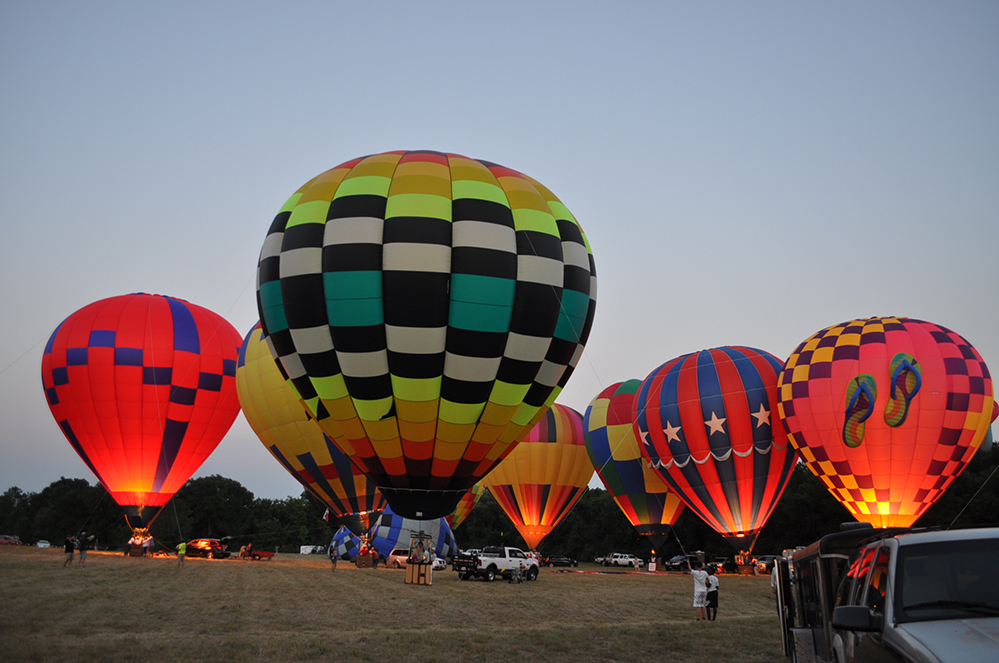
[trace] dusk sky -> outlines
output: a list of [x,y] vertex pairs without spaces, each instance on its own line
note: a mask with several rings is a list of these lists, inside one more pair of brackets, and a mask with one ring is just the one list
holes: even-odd
[[[437,149],[495,162],[539,179],[566,204],[589,236],[599,283],[596,319],[585,353],[559,401],[582,412],[604,386],[646,374],[677,355],[722,345],[748,345],[785,358],[810,334],[845,320],[882,314],[935,321],[963,335],[999,371],[999,331],[995,255],[999,232],[999,4],[992,2],[667,3],[527,2],[293,2],[222,2],[5,2],[0,5],[0,196],[5,214],[0,264],[3,334],[0,349],[0,490],[39,491],[62,476],[97,481],[63,436],[47,408],[39,374],[44,343],[62,319],[94,300],[138,291],[175,296],[216,311],[245,335],[258,319],[254,296],[256,259],[272,219],[290,195],[308,179],[350,158],[391,150]],[[196,476],[218,474],[238,480],[258,497],[300,495],[302,487],[270,456],[241,416]]]

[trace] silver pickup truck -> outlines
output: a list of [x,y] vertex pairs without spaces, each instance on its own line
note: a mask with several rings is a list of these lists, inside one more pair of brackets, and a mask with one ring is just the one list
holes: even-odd
[[921,663],[970,663],[999,661],[999,528],[944,530],[875,529],[858,527],[827,536],[794,555],[789,567],[785,560],[777,560],[778,609],[782,616],[785,653],[796,662],[863,663],[871,661],[907,661]]

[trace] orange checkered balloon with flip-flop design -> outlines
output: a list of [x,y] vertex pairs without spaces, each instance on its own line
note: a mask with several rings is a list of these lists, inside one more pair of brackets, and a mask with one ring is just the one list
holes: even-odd
[[849,321],[823,329],[801,343],[790,356],[778,379],[778,413],[806,465],[857,519],[878,527],[911,526],[963,470],[985,438],[995,411],[993,385],[988,368],[975,348],[959,334],[933,323],[908,318],[878,317]]

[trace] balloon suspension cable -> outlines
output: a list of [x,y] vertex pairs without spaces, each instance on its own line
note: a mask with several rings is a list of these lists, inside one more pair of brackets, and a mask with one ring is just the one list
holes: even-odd
[[180,541],[184,541],[184,539],[179,521],[179,517],[177,513],[175,498],[171,498],[170,501],[172,505],[173,511],[175,515],[175,520],[177,528],[178,538],[179,536]]
[[254,268],[253,272],[248,280],[227,310],[225,316],[227,318],[243,296],[247,289],[255,280],[258,271]]
[[689,556],[676,531],[676,527],[671,525],[671,530],[679,545],[681,550],[681,552],[684,556],[686,558]]
[[108,493],[107,489],[99,482],[99,484],[104,488],[104,492],[96,505],[81,527],[77,534],[78,535],[84,531],[84,529],[94,514],[103,502],[104,498]]
[[978,495],[999,469],[999,465],[997,465],[982,483],[977,490],[962,508],[949,525],[944,530],[948,530],[952,528],[958,519],[964,512],[970,504]]
[[49,336],[44,336],[15,359],[9,364],[2,369],[0,369],[0,376],[33,351],[36,348],[47,340]]

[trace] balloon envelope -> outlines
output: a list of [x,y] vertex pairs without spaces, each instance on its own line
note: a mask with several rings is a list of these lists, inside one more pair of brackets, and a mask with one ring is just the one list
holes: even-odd
[[529,547],[534,550],[571,509],[582,495],[593,474],[594,469],[587,453],[584,439],[582,416],[570,408],[556,403],[512,451],[481,483],[487,488],[520,533]]
[[369,536],[370,544],[386,559],[395,548],[409,548],[414,536],[422,532],[432,538],[435,555],[444,558],[450,557],[457,548],[452,531],[445,518],[422,520],[404,518],[387,507],[370,531]]
[[138,293],[99,300],[73,313],[53,332],[43,352],[42,379],[50,410],[69,442],[126,514],[131,528],[147,528],[167,501],[177,492],[218,445],[240,411],[234,382],[240,335],[224,318],[206,309],[172,297]]
[[849,321],[826,328],[809,337],[792,353],[780,375],[780,414],[794,443],[807,466],[857,519],[879,527],[910,526],[950,485],[986,438],[994,406],[993,384],[988,369],[976,350],[961,336],[937,324],[906,318],[884,317]]
[[585,440],[590,459],[599,477],[621,510],[636,529],[652,541],[655,549],[661,549],[667,534],[685,506],[679,496],[669,490],[667,485],[642,454],[641,447],[634,430],[635,400],[641,380],[630,380],[609,386],[590,402],[584,417]]
[[361,546],[361,542],[358,536],[345,526],[341,526],[335,534],[328,548],[327,554],[331,559],[347,559],[356,560],[358,554]]
[[547,410],[571,375],[590,330],[596,302],[595,268],[584,234],[566,207],[538,181],[497,164],[439,152],[392,152],[354,159],[321,174],[298,190],[275,217],[261,250],[257,283],[258,307],[263,327],[287,376],[324,431],[378,486],[396,512],[416,519],[450,514],[464,493],[492,468]]
[[482,496],[484,489],[480,484],[476,484],[466,492],[459,502],[454,511],[446,517],[447,520],[452,529],[457,528],[465,520]]
[[662,477],[693,511],[739,550],[751,550],[756,537],[790,479],[796,455],[775,412],[777,376],[783,363],[769,353],[745,347],[722,347],[684,355],[657,368],[642,382],[636,401],[636,428],[643,442],[643,451]]
[[263,444],[279,463],[308,490],[330,508],[331,512],[358,535],[365,533],[370,526],[369,515],[384,508],[386,502],[375,486],[324,433],[302,405],[295,392],[283,376],[268,347],[259,322],[247,334],[240,349],[236,378],[239,399],[246,419]]

